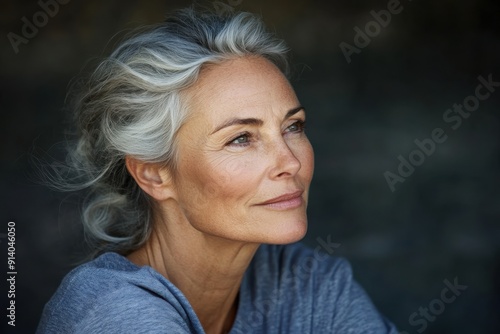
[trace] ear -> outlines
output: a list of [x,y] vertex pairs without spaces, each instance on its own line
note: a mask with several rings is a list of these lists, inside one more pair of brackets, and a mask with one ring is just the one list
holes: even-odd
[[164,167],[156,163],[148,163],[126,155],[125,161],[127,170],[129,172],[141,189],[153,198],[159,201],[175,197],[174,187],[171,173]]

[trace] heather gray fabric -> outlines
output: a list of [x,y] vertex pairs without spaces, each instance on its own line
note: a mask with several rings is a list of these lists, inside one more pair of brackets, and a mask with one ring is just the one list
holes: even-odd
[[[238,311],[231,334],[268,333],[304,334],[309,333],[397,333],[395,327],[379,314],[361,287],[353,280],[351,268],[347,261],[341,258],[335,258],[308,248],[300,243],[285,246],[261,245],[245,275],[240,290]],[[200,323],[184,295],[171,283],[151,267],[139,267],[117,253],[105,253],[94,260],[76,268],[67,275],[54,295],[44,309],[37,333],[204,333]]]

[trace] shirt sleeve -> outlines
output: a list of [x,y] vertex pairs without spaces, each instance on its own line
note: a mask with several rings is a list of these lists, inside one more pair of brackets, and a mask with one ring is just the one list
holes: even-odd
[[56,292],[44,308],[37,330],[36,334],[97,333],[125,334],[132,333],[173,333],[184,334],[188,333],[199,334],[204,333],[200,323],[189,303],[179,290],[158,273],[149,267],[138,267],[132,264],[120,255],[113,253],[106,253],[95,259],[76,268],[66,275]]
[[273,334],[277,333],[298,334],[314,333],[361,334],[398,334],[395,326],[379,313],[366,293],[354,279],[351,266],[346,259],[331,256],[309,248],[300,243],[282,246],[276,245],[263,245],[256,255],[255,261],[251,264],[250,273],[243,282],[241,310],[237,311],[245,315],[237,318],[237,322],[231,333],[244,333]]
[[85,316],[80,322],[75,325],[74,332],[79,334],[90,333],[119,333],[123,334],[134,333],[150,333],[154,334],[167,333],[177,333],[181,334],[196,333],[197,331],[189,327],[189,322],[181,316],[174,306],[170,304],[162,298],[156,297],[147,291],[138,289],[127,291],[118,290],[103,297],[99,301]]
[[398,332],[395,326],[382,315],[378,311],[364,290],[353,278],[352,269],[349,263],[345,259],[339,258],[332,259],[329,261],[325,261],[325,267],[319,271],[322,277],[319,277],[320,281],[317,297],[317,305],[319,310],[323,309],[325,312],[320,312],[322,319],[318,319],[319,322],[329,323],[325,328],[330,328],[330,333],[364,333],[397,334]]

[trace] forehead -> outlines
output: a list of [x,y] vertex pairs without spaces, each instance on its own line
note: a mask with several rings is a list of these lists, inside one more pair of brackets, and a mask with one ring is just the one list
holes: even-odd
[[294,91],[286,78],[276,66],[266,59],[261,57],[242,57],[225,61],[220,64],[212,64],[203,68],[196,83],[185,91],[188,101],[191,117],[196,118],[202,118],[211,123],[230,117],[259,117],[255,113],[284,112],[296,106],[298,102]]

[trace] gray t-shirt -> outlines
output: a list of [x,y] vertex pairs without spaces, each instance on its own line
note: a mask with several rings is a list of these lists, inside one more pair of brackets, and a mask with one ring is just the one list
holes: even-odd
[[[377,311],[363,289],[353,280],[351,267],[346,260],[313,250],[300,243],[287,245],[260,245],[243,279],[239,293],[238,310],[231,334],[268,333],[304,334],[309,333],[397,333],[396,328]],[[105,253],[97,258],[76,268],[67,275],[54,295],[44,308],[37,333],[205,333],[187,298],[173,284],[149,266],[139,267],[117,253]]]

